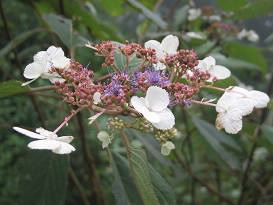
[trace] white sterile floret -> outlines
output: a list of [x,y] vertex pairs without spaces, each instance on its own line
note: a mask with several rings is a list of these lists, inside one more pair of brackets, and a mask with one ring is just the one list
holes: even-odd
[[202,12],[201,9],[197,8],[192,8],[188,10],[188,20],[191,21],[192,21],[200,17]]
[[218,101],[216,106],[216,110],[218,113],[216,121],[216,127],[219,129],[224,128],[227,133],[234,134],[238,133],[242,128],[242,117],[247,115],[251,113],[254,108],[262,108],[266,107],[270,100],[267,94],[256,90],[249,91],[243,88],[235,86],[231,89],[227,90]]
[[165,142],[165,143],[161,145],[161,154],[166,156],[170,154],[171,150],[175,149],[175,145],[170,141],[169,141]]
[[112,136],[111,136],[105,131],[101,131],[97,134],[97,138],[102,142],[102,147],[103,149],[107,147],[108,147],[111,142],[112,138]]
[[216,65],[216,63],[215,59],[211,56],[209,56],[202,60],[199,60],[199,64],[194,68],[204,72],[208,72],[211,76],[211,77],[208,81],[208,82],[212,82],[216,77],[216,80],[222,80],[227,78],[230,77],[231,73],[229,69],[225,67],[220,65]]
[[64,56],[64,53],[62,49],[54,46],[50,46],[46,51],[41,51],[34,55],[33,60],[33,62],[29,64],[25,67],[24,73],[24,77],[31,80],[23,84],[23,86],[28,84],[32,82],[40,77],[46,79],[48,79],[53,83],[57,81],[65,81],[56,73],[51,73],[50,70],[51,68],[56,67],[54,68],[64,69],[68,67],[70,63],[70,59]]
[[249,31],[245,29],[241,30],[237,35],[237,38],[240,40],[246,38],[248,40],[252,42],[257,42],[259,39],[259,35],[253,30],[249,30]]
[[[172,35],[168,35],[163,39],[161,43],[155,40],[150,40],[144,43],[145,48],[150,48],[155,50],[157,59],[159,60],[163,59],[166,55],[172,55],[176,53],[179,45],[179,41],[178,37]],[[166,67],[163,63],[159,62],[153,66],[156,68],[154,69],[158,70],[162,70],[166,68]]]
[[99,92],[95,92],[93,96],[93,103],[96,105],[101,102],[101,93]]
[[173,114],[169,108],[166,107],[169,105],[170,99],[169,101],[169,96],[166,90],[156,86],[152,86],[148,88],[145,98],[136,96],[131,97],[131,103],[134,108],[139,112],[150,122],[158,129],[165,130],[170,129],[174,126],[175,122],[175,118]]
[[237,98],[242,98],[247,99],[252,101],[254,107],[257,108],[262,108],[266,107],[270,100],[269,96],[265,93],[260,91],[254,90],[252,90],[248,91],[248,90],[241,87],[236,86],[231,89],[226,92],[228,92],[232,93],[233,96],[237,96]]
[[59,137],[53,132],[46,130],[42,128],[38,128],[36,129],[36,133],[22,128],[17,127],[13,127],[14,130],[31,138],[38,139],[27,144],[30,149],[50,150],[54,153],[59,154],[68,154],[76,150],[75,149],[72,145],[68,144],[73,140],[73,136],[63,136]]
[[247,115],[251,113],[254,107],[252,100],[244,98],[239,98],[232,92],[225,92],[218,101],[216,105],[216,110],[218,113],[216,120],[216,126],[219,130],[220,129],[224,128],[227,133],[231,134],[235,134],[239,132],[242,128],[242,117]]

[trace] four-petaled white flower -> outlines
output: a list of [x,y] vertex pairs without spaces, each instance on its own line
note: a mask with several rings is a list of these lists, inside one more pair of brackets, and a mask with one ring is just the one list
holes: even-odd
[[32,82],[40,77],[46,79],[48,79],[53,83],[57,81],[65,81],[56,73],[51,73],[49,72],[51,68],[55,67],[56,68],[64,69],[68,67],[70,63],[70,59],[64,56],[64,53],[62,49],[54,46],[50,46],[46,51],[41,51],[34,55],[33,59],[34,61],[26,66],[24,72],[24,77],[31,80],[25,83],[23,83],[23,86],[28,84]]
[[28,144],[28,147],[31,149],[51,150],[53,153],[60,154],[68,154],[76,150],[75,149],[72,145],[68,144],[73,140],[73,136],[63,136],[59,137],[53,132],[46,130],[42,128],[38,128],[36,129],[36,133],[22,128],[17,127],[13,127],[14,130],[31,138],[38,139],[34,141],[33,141]]
[[208,82],[212,82],[214,79],[218,80],[222,80],[227,78],[230,77],[231,73],[230,70],[225,67],[220,65],[216,65],[216,63],[215,59],[211,56],[209,56],[202,60],[199,60],[199,64],[194,68],[204,72],[208,72],[210,75],[211,76]]
[[237,34],[237,38],[240,40],[244,38],[245,38],[250,41],[253,42],[257,42],[259,39],[259,35],[253,30],[248,30],[244,29],[242,30]]
[[175,145],[170,141],[166,141],[165,143],[161,145],[161,154],[166,156],[170,154],[171,150],[175,149]]
[[145,98],[144,97],[140,97],[134,96],[131,98],[131,103],[134,108],[139,112],[150,122],[158,129],[165,130],[170,129],[174,126],[175,122],[175,118],[173,114],[169,108],[166,107],[169,105],[170,99],[169,101],[169,96],[166,90],[156,86],[152,86],[148,88]]
[[188,20],[191,21],[192,21],[200,17],[202,12],[201,9],[197,8],[192,8],[188,10]]
[[105,131],[101,131],[97,134],[97,138],[102,142],[102,147],[103,149],[107,147],[108,147],[111,142],[112,138],[112,136],[111,136]]
[[96,105],[101,102],[101,93],[99,92],[95,92],[93,96],[93,103]]
[[[176,53],[179,45],[179,41],[178,37],[172,35],[168,35],[163,39],[161,43],[155,40],[150,40],[144,43],[145,48],[150,48],[155,50],[156,52],[156,56],[158,60],[165,59],[163,58],[167,55],[172,55]],[[166,67],[163,63],[159,62],[153,66],[156,68],[154,69],[159,70],[164,70]]]
[[242,117],[247,115],[251,113],[254,108],[261,108],[266,107],[270,99],[265,93],[255,90],[249,91],[243,88],[238,87],[234,87],[231,89],[226,91],[221,97],[218,101],[216,106],[216,110],[218,113],[216,120],[216,128],[220,129],[224,128],[227,133],[234,134],[238,133],[242,128]]

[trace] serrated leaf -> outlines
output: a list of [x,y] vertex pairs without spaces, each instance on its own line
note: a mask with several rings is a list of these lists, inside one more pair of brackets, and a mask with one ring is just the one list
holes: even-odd
[[239,145],[229,136],[219,131],[213,126],[206,122],[196,117],[193,117],[192,120],[199,132],[206,140],[211,146],[219,155],[224,161],[226,163],[233,169],[239,169],[240,165],[239,161],[232,152],[225,147],[226,146],[227,146],[234,149],[234,150],[241,151],[241,149]]
[[12,96],[14,95],[26,93],[30,91],[30,89],[29,88],[25,86],[21,86],[22,83],[18,81],[14,80],[9,80],[11,81],[1,82],[0,85],[0,98],[2,98]]
[[18,201],[20,205],[40,204],[41,205],[64,205],[67,183],[68,161],[68,157],[54,154],[46,151],[31,151],[31,152],[24,162],[24,169],[21,173],[21,177],[19,199]]
[[126,131],[127,135],[129,135],[135,137],[143,144],[146,149],[148,153],[161,163],[162,165],[166,166],[170,166],[171,164],[171,162],[161,154],[160,150],[160,146],[158,142],[154,139],[154,137],[148,134],[147,134],[130,129],[131,130]]
[[138,205],[142,203],[138,192],[134,183],[133,182],[132,176],[130,175],[130,171],[128,162],[124,157],[119,154],[115,152],[111,153],[110,151],[110,160],[113,171],[114,177],[114,181],[112,185],[112,191],[116,200],[116,204],[119,205]]
[[158,205],[160,204],[158,199],[155,193],[155,191],[153,187],[151,177],[149,171],[149,166],[147,160],[146,154],[144,150],[138,147],[129,146],[130,151],[129,156],[130,165],[133,177],[136,184],[139,192],[143,201],[144,205]]
[[32,30],[24,32],[20,34],[13,39],[4,47],[0,50],[0,58],[4,57],[6,55],[10,52],[15,48],[20,45],[25,41],[30,38],[35,34],[39,33],[40,32],[44,30],[40,28],[37,28]]
[[130,5],[138,10],[139,10],[148,18],[155,23],[162,29],[166,29],[167,27],[167,23],[165,21],[164,22],[160,16],[154,13],[150,10],[147,8],[142,4],[136,0],[127,0],[127,1]]

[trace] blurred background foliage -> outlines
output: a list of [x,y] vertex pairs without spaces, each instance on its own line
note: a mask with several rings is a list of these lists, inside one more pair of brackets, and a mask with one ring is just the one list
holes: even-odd
[[[91,113],[81,113],[61,132],[68,135],[72,133],[76,138],[73,143],[78,150],[69,156],[57,156],[45,151],[30,151],[26,146],[28,139],[13,132],[10,128],[16,124],[29,129],[42,126],[50,130],[57,126],[69,112],[70,108],[66,105],[52,92],[32,92],[33,88],[21,87],[23,69],[37,51],[44,50],[52,44],[64,48],[68,55],[95,71],[97,76],[109,72],[100,68],[101,60],[89,49],[84,47],[86,42],[96,43],[106,40],[121,42],[125,41],[142,43],[150,39],[160,39],[170,33],[180,37],[180,48],[195,49],[201,59],[206,56],[213,55],[219,63],[228,67],[233,73],[232,77],[217,84],[224,87],[238,84],[251,86],[272,95],[273,23],[273,0],[200,0],[196,1],[174,0],[0,0],[0,19],[0,80],[0,204],[6,205],[25,204],[31,205],[92,204],[122,204],[126,205],[153,204],[206,204],[271,205],[273,200],[273,149],[272,104],[266,109],[256,112],[245,120],[243,130],[237,135],[228,135],[214,128],[215,111],[210,108],[194,106],[186,109],[176,108],[176,126],[179,132],[175,140],[176,151],[167,158],[160,155],[160,148],[153,136],[145,135],[135,131],[127,131],[132,143],[145,148],[132,150],[132,156],[135,184],[130,173],[124,147],[121,144],[120,136],[115,133],[110,150],[103,150],[96,137],[97,132],[106,128],[107,116],[103,116],[92,126],[87,126],[86,119]],[[215,23],[200,17],[193,21],[188,21],[188,10],[192,7],[201,8],[221,17],[221,21]],[[259,41],[254,43],[246,40],[238,40],[237,33],[244,28],[256,30],[260,37]],[[205,38],[189,38],[187,32],[202,32]],[[217,97],[219,93],[205,90],[199,96]],[[34,83],[35,87],[45,86],[49,83],[41,80]]]

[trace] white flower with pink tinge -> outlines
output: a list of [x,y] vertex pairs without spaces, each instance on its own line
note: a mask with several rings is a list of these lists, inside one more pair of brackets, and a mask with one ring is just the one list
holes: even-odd
[[216,120],[216,128],[220,129],[224,128],[227,133],[234,134],[238,133],[242,128],[243,123],[242,122],[242,118],[252,112],[254,108],[265,108],[270,100],[267,94],[256,90],[249,91],[245,89],[236,86],[231,89],[226,91],[221,97],[218,101],[216,105],[216,110],[218,113]]
[[53,132],[46,130],[42,128],[38,128],[36,129],[36,133],[22,128],[17,127],[13,127],[14,130],[18,132],[31,138],[38,139],[27,144],[30,149],[49,150],[50,150],[54,153],[59,154],[68,154],[74,151],[75,151],[75,149],[72,145],[68,144],[73,140],[73,136],[63,136],[59,137]]
[[152,86],[148,88],[145,98],[143,97],[133,96],[131,99],[131,103],[134,108],[140,113],[150,122],[158,129],[165,130],[170,129],[174,126],[175,122],[175,118],[173,114],[169,108],[166,106],[168,106],[170,101],[169,98],[167,91],[159,87],[155,86]]
[[215,79],[218,80],[222,80],[227,78],[230,77],[231,73],[229,69],[225,67],[220,65],[216,65],[216,60],[211,56],[209,56],[202,60],[199,60],[199,64],[194,68],[204,72],[208,72],[210,75],[211,76],[209,80],[206,81],[211,82]]
[[62,49],[54,46],[50,46],[46,51],[41,51],[34,55],[33,60],[33,62],[29,64],[25,67],[24,73],[24,77],[31,80],[22,84],[24,86],[32,82],[40,77],[44,79],[48,79],[53,83],[57,81],[65,81],[56,73],[51,73],[50,70],[51,68],[56,67],[54,68],[64,69],[68,67],[70,63],[70,59],[64,56],[64,53]]
[[[179,38],[173,35],[168,35],[163,39],[161,43],[155,40],[150,40],[144,43],[145,48],[147,48],[154,49],[156,52],[156,56],[158,60],[165,59],[163,58],[167,55],[172,55],[176,53],[179,45]],[[159,62],[153,66],[156,68],[154,69],[159,70],[164,70],[166,67],[163,63]]]

